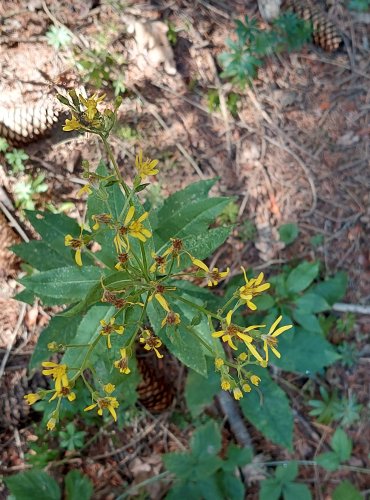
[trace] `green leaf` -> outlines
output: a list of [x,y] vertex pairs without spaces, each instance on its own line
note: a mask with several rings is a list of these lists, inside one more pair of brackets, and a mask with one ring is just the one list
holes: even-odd
[[347,435],[343,429],[338,428],[334,434],[331,441],[331,445],[333,449],[339,457],[340,462],[345,462],[350,458],[352,451],[352,441]]
[[288,245],[295,241],[295,240],[298,236],[299,232],[299,227],[295,224],[292,223],[288,224],[281,225],[279,229],[278,229],[281,241]]
[[253,459],[253,450],[250,448],[241,448],[236,445],[232,443],[227,447],[227,455],[222,467],[224,471],[229,472],[233,472],[237,467],[244,466],[251,463]]
[[[92,307],[82,319],[73,338],[71,338],[71,343],[84,345],[87,347],[71,347],[67,348],[61,361],[69,366],[76,367],[80,366],[84,358],[88,348],[86,345],[93,342],[99,334],[100,326],[100,320],[105,320],[107,323],[116,310],[113,306],[100,304]],[[105,351],[105,356],[110,354]],[[101,350],[99,354],[101,358]]]
[[311,263],[305,261],[300,264],[294,269],[289,273],[287,280],[287,288],[289,292],[294,293],[300,292],[306,289],[313,281],[317,277],[319,270],[319,263],[315,262]]
[[324,367],[332,364],[340,357],[333,347],[321,334],[314,332],[309,332],[300,328],[296,328],[293,333],[287,332],[279,337],[279,350],[282,355],[280,359],[274,357],[273,364],[286,371],[291,371],[308,375],[316,373]]
[[91,498],[93,491],[93,486],[91,480],[87,476],[82,474],[77,470],[72,470],[65,476],[66,500],[88,500]]
[[194,462],[194,458],[188,453],[172,452],[174,453],[170,453],[164,454],[162,458],[165,466],[168,471],[171,472],[181,479],[186,479],[190,477],[193,473]]
[[261,406],[260,397],[257,391],[255,390],[245,396],[240,402],[242,410],[246,418],[260,431],[269,439],[275,443],[290,449],[292,448],[293,420],[292,411],[285,393],[270,377],[266,369],[255,366],[252,371],[261,378],[260,389],[263,401]]
[[60,489],[57,482],[45,472],[40,470],[31,470],[5,478],[4,479],[5,483],[16,500],[60,500],[61,496]]
[[186,249],[193,255],[202,260],[208,257],[219,247],[224,243],[230,234],[231,228],[229,227],[216,227],[218,228],[213,228],[202,234],[193,235],[188,238],[186,238],[185,243]]
[[210,367],[208,371],[208,375],[206,378],[194,371],[190,370],[186,380],[185,393],[186,404],[190,412],[193,417],[199,416],[205,408],[212,403],[214,396],[220,391],[220,379],[218,374]]
[[82,319],[81,317],[76,317],[71,319],[58,316],[53,316],[47,327],[42,331],[31,358],[29,366],[30,370],[38,368],[42,361],[49,359],[51,354],[47,347],[48,343],[55,341],[58,344],[70,344],[75,337],[78,327]]
[[92,266],[85,266],[81,268],[75,266],[73,267],[64,267],[38,273],[28,277],[22,278],[20,281],[27,289],[31,289],[35,294],[39,296],[50,305],[55,304],[54,298],[57,304],[63,303],[68,304],[83,299],[89,291],[91,287],[100,282],[100,278],[105,273],[102,269]]
[[299,310],[306,314],[313,313],[319,313],[325,311],[332,309],[331,308],[327,301],[320,295],[313,293],[307,293],[299,297],[294,302],[298,309]]
[[332,500],[363,500],[363,497],[359,491],[347,480],[345,480],[338,485],[333,492],[332,496]]
[[265,479],[267,480],[261,481],[260,485],[259,500],[279,500],[281,496],[282,491],[282,487],[280,481],[273,479]]
[[270,310],[275,304],[274,296],[273,298],[271,295],[263,294],[259,296],[258,296],[253,299],[254,304],[257,306],[257,310],[260,311],[265,311]]
[[221,448],[221,434],[218,426],[215,421],[210,421],[195,431],[191,439],[190,446],[191,446],[192,454],[200,459],[207,457],[211,455],[217,455]]
[[313,286],[314,287],[310,290],[314,293],[320,295],[331,305],[340,300],[344,297],[347,287],[348,277],[345,272],[338,272],[335,276],[319,283]]
[[313,333],[311,332],[318,333],[322,333],[322,328],[318,319],[314,314],[304,313],[304,311],[300,309],[293,310],[293,316],[294,320],[308,332]]
[[290,461],[283,465],[276,467],[275,472],[275,477],[281,481],[282,483],[286,483],[292,481],[297,477],[298,473],[298,466],[296,462],[294,461]]
[[223,473],[220,478],[219,482],[221,482],[221,487],[224,494],[221,499],[243,500],[245,497],[245,489],[244,485],[240,479],[231,474],[227,474]]
[[283,496],[284,500],[311,500],[312,496],[310,491],[308,487],[304,484],[290,482],[284,485],[283,490]]
[[316,457],[316,461],[319,465],[327,470],[332,471],[337,471],[340,465],[340,460],[338,456],[335,452],[327,452],[322,454],[321,454]]

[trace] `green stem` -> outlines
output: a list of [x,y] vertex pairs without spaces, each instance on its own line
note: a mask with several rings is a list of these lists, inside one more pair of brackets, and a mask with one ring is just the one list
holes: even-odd
[[108,142],[104,136],[100,135],[101,138],[104,144],[106,151],[115,171],[117,178],[119,181],[127,197],[130,195],[130,190],[126,184],[120,172],[118,165],[114,156],[111,148]]
[[136,328],[132,336],[128,345],[127,346],[128,350],[131,347],[135,340],[137,334],[140,328],[143,323],[143,320],[146,313],[146,310],[150,295],[150,293],[148,293],[146,297],[146,299],[139,319],[136,324],[137,324]]
[[71,382],[73,382],[82,374],[84,370],[91,353],[94,349],[100,340],[102,335],[98,334],[97,338],[91,343],[89,348],[86,353],[82,363],[81,367],[71,380]]
[[216,314],[195,303],[192,302],[178,295],[168,294],[173,297],[174,297],[184,303],[198,310],[207,316],[213,317],[219,321],[222,321],[223,318]]

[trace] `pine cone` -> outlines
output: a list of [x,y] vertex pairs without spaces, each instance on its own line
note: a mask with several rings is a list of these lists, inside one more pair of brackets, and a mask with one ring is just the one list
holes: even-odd
[[309,2],[301,0],[284,0],[283,8],[287,10],[291,10],[300,18],[311,22],[313,26],[313,37],[314,43],[324,49],[325,51],[332,52],[338,49],[342,42],[342,39],[336,27],[328,18],[327,14],[318,5],[309,3]]
[[25,104],[10,108],[0,107],[0,135],[9,141],[12,145],[17,146],[27,144],[38,139],[47,134],[58,120],[60,112],[59,104],[48,97],[33,104],[27,105]]
[[[178,370],[174,360],[167,351],[162,359],[158,359],[153,351],[143,353],[141,347],[138,347],[137,354],[137,358],[138,366],[142,379],[137,389],[140,403],[152,413],[161,413],[168,409],[172,403],[175,395],[175,386],[174,382],[177,380]],[[163,346],[160,350],[163,351]]]

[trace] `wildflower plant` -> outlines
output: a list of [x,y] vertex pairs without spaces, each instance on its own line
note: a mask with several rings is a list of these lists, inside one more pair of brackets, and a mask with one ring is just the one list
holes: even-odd
[[[29,214],[29,219],[43,239],[16,246],[13,250],[38,271],[20,280],[25,288],[17,298],[31,303],[37,295],[45,305],[68,305],[67,309],[55,316],[41,335],[31,361],[31,369],[42,363],[43,374],[50,378],[51,388],[26,395],[26,400],[30,405],[42,400],[47,401],[47,429],[55,429],[65,410],[69,414],[82,406],[84,412],[117,420],[131,380],[136,370],[135,351],[149,352],[161,359],[169,351],[185,365],[204,377],[208,375],[208,365],[219,378],[219,386],[239,399],[258,389],[261,371],[265,370],[271,356],[280,358],[279,335],[288,333],[293,326],[285,323],[282,315],[275,317],[270,326],[265,323],[248,324],[247,313],[256,310],[255,298],[268,292],[270,285],[262,274],[250,278],[242,267],[244,281],[224,300],[210,291],[229,277],[229,269],[210,268],[203,262],[228,236],[230,227],[209,227],[229,203],[230,199],[218,197],[209,198],[208,193],[215,180],[198,182],[171,196],[156,210],[145,210],[138,196],[160,169],[159,161],[146,158],[140,150],[135,159],[136,175],[130,180],[119,168],[109,142],[109,135],[116,121],[121,100],[117,98],[112,109],[100,110],[105,96],[93,95],[87,98],[71,90],[67,96],[57,96],[72,112],[62,128],[67,132],[74,130],[97,135],[101,139],[110,165],[101,162],[95,169],[87,162],[83,162],[85,184],[80,194],[87,194],[87,208],[84,218],[78,223],[65,215],[42,212]],[[205,287],[199,287],[192,283],[193,278],[203,279]],[[81,385],[88,396],[79,395]]]

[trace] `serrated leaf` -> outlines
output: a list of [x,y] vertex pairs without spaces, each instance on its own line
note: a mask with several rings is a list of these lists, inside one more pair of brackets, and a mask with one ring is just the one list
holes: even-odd
[[284,500],[311,500],[312,496],[310,491],[308,487],[304,484],[290,482],[283,486],[283,496]]
[[61,494],[58,484],[53,478],[43,471],[35,469],[35,470],[28,471],[5,478],[4,479],[6,485],[16,500],[60,500]]
[[220,376],[209,366],[208,376],[204,377],[196,372],[191,370],[189,372],[186,380],[185,393],[185,399],[188,408],[193,417],[195,417],[201,414],[205,407],[211,404],[215,395],[220,391]]
[[338,455],[334,452],[327,452],[321,454],[316,457],[316,461],[319,465],[327,470],[332,471],[337,471],[340,465],[340,461]]
[[190,444],[193,456],[197,457],[198,460],[202,460],[207,457],[217,455],[221,448],[221,434],[218,426],[215,421],[211,421],[197,429],[192,436]]
[[332,438],[331,442],[331,446],[338,456],[340,461],[343,462],[347,461],[350,457],[352,452],[352,441],[347,435],[343,429],[338,428],[335,432]]
[[333,492],[332,496],[332,500],[363,500],[363,497],[359,491],[347,480],[345,480],[338,485]]
[[103,269],[93,266],[85,266],[82,268],[76,266],[72,267],[64,267],[38,273],[28,277],[22,278],[20,281],[25,287],[37,295],[49,299],[48,303],[52,304],[53,299],[57,299],[57,304],[64,303],[69,304],[83,299],[88,292],[90,288],[99,282],[101,277],[104,273]]
[[252,462],[253,458],[253,450],[250,448],[241,448],[236,445],[232,443],[227,447],[227,455],[222,467],[224,471],[232,472],[238,467],[244,466]]
[[308,262],[303,262],[290,272],[287,278],[287,288],[290,293],[295,293],[300,292],[306,289],[313,281],[317,277],[319,270],[319,263],[315,262],[312,263]]
[[266,369],[255,366],[252,373],[255,373],[261,378],[260,389],[262,397],[262,406],[258,392],[254,390],[246,395],[240,402],[242,410],[246,418],[261,432],[269,439],[275,443],[290,449],[292,448],[293,422],[293,418],[292,411],[285,393],[270,377]]
[[274,479],[265,479],[267,480],[261,481],[260,485],[259,500],[279,500],[282,492],[282,488],[281,484],[278,480]]
[[30,370],[35,369],[44,361],[50,358],[50,352],[47,347],[48,343],[55,342],[58,344],[67,344],[72,343],[72,339],[76,336],[77,329],[82,319],[81,317],[67,318],[58,316],[54,316],[50,321],[48,325],[41,333],[31,358],[29,366]]
[[340,300],[344,297],[346,291],[348,279],[346,272],[338,272],[335,276],[319,283],[313,286],[311,290],[314,293],[320,295],[331,305]]
[[87,476],[82,474],[77,470],[72,470],[65,476],[66,500],[90,500],[93,492],[93,486],[91,480]]
[[299,310],[305,313],[318,313],[329,310],[332,308],[325,299],[320,295],[313,293],[307,293],[293,301]]
[[293,319],[308,332],[313,333],[311,332],[318,333],[322,334],[322,328],[318,319],[314,314],[305,313],[299,309],[295,309],[293,312]]
[[188,453],[172,452],[174,453],[170,453],[164,454],[162,458],[165,466],[167,470],[171,472],[181,479],[186,479],[193,474],[194,461],[190,454]]
[[286,371],[291,371],[299,373],[303,373],[307,375],[316,373],[326,366],[330,365],[340,358],[333,347],[321,334],[314,332],[309,332],[300,328],[296,328],[294,332],[288,332],[279,337],[279,350],[282,355],[280,359],[274,357],[272,363],[278,367]]
[[290,224],[285,224],[279,227],[278,232],[279,230],[280,240],[283,242],[287,245],[291,244],[297,238],[299,233],[299,229],[297,225],[292,223],[288,223]]
[[275,472],[275,477],[280,481],[283,483],[291,482],[292,481],[297,477],[298,473],[298,466],[296,462],[294,460],[280,466],[276,467]]
[[227,227],[216,227],[218,228],[213,228],[202,234],[193,235],[188,238],[186,238],[185,243],[186,249],[193,255],[202,260],[208,257],[218,248],[224,243],[230,234],[231,228]]

